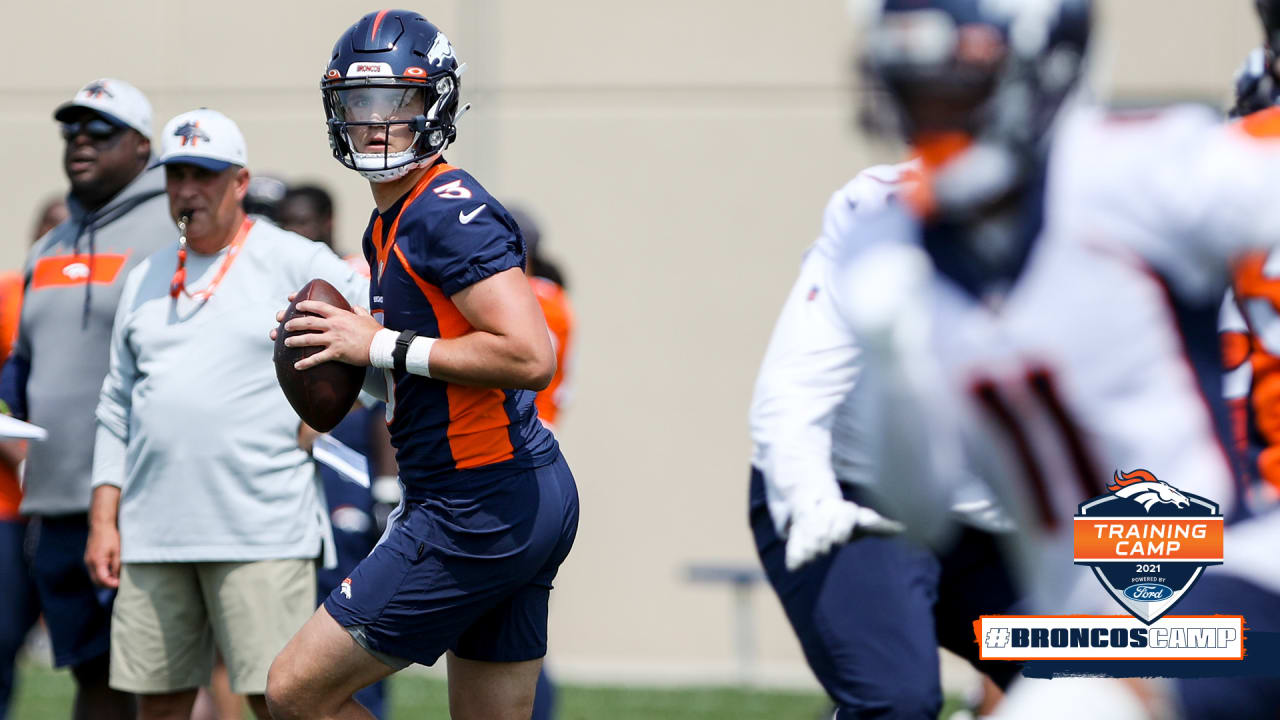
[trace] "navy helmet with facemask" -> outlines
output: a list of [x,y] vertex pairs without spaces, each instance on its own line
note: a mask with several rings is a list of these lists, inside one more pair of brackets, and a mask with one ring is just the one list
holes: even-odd
[[[373,182],[385,182],[402,177],[411,170],[431,163],[452,141],[456,135],[455,122],[468,107],[459,108],[459,77],[466,66],[458,63],[452,45],[445,34],[419,14],[402,10],[384,10],[366,14],[338,38],[321,84],[331,147],[335,158]],[[394,151],[408,136],[413,138],[407,147]]]
[[954,162],[963,167],[963,181],[935,189],[940,210],[964,212],[1000,199],[1021,182],[1030,167],[1044,156],[1046,137],[1061,106],[1082,77],[1090,30],[1091,0],[882,0],[869,32],[864,66],[872,85],[890,98],[871,119],[882,129],[891,129],[920,150],[926,165]]

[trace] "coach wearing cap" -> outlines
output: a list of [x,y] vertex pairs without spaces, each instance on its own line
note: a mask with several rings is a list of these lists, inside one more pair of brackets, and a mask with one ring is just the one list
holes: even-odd
[[110,686],[138,694],[140,719],[188,718],[197,687],[208,684],[215,645],[226,662],[233,692],[247,695],[259,718],[269,717],[263,700],[269,663],[315,609],[315,562],[328,535],[327,515],[309,454],[299,446],[300,421],[277,385],[269,337],[277,307],[311,278],[326,278],[355,303],[367,299],[368,282],[326,247],[246,215],[241,206],[250,181],[245,140],[236,124],[217,111],[199,108],[171,119],[159,136],[170,218],[169,243],[129,273],[115,320],[108,371],[98,404],[88,565],[98,582],[119,587],[112,620]]
[[53,113],[65,142],[63,166],[71,187],[68,199],[69,218],[37,241],[24,269],[26,289],[17,344],[5,369],[0,393],[11,412],[48,429],[48,441],[31,444],[26,462],[21,514],[31,517],[29,543],[35,547],[31,570],[50,633],[56,665],[71,667],[78,686],[76,717],[132,717],[131,699],[106,687],[111,591],[93,587],[83,563],[87,534],[94,425],[93,412],[107,367],[111,325],[126,275],[137,263],[174,237],[163,196],[163,172],[147,169],[151,153],[151,106],[142,93],[124,81],[106,78],[88,83]]

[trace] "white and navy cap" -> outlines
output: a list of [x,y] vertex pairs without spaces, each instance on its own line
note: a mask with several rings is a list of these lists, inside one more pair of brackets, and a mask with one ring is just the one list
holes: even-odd
[[150,140],[152,132],[152,107],[143,93],[129,83],[111,78],[102,78],[89,83],[79,90],[73,99],[56,108],[53,117],[60,122],[66,122],[79,107],[94,111],[117,126],[133,128]]
[[152,167],[171,164],[189,164],[219,172],[233,165],[244,167],[247,163],[247,151],[244,138],[238,126],[229,118],[217,111],[205,108],[201,108],[180,114],[167,123],[160,137],[161,151],[159,159],[153,163]]

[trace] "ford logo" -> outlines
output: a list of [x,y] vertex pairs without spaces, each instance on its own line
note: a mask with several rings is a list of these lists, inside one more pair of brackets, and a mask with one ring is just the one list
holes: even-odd
[[1155,583],[1142,583],[1132,585],[1124,590],[1124,595],[1130,599],[1135,601],[1146,602],[1155,602],[1169,599],[1173,594],[1173,590],[1166,585]]

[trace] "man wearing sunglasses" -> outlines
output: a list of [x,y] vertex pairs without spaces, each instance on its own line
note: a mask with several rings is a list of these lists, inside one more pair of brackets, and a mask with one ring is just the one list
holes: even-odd
[[163,192],[163,170],[146,170],[150,159],[151,107],[144,95],[130,84],[110,78],[89,82],[54,112],[65,145],[62,163],[71,188],[67,201],[70,216],[36,243],[24,269],[25,296],[17,344],[4,370],[0,394],[13,413],[48,429],[49,440],[29,446],[21,513],[30,518],[33,577],[49,628],[56,665],[71,668],[78,687],[73,718],[131,718],[133,698],[108,688],[109,625],[114,592],[93,586],[84,564],[95,426],[94,411],[106,371],[112,322],[128,270],[175,236]]

